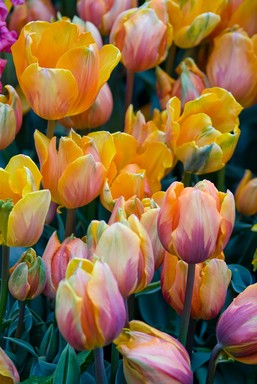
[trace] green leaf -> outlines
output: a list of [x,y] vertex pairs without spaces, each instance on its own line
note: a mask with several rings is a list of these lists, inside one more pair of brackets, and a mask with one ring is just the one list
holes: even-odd
[[77,384],[79,383],[80,371],[79,363],[76,357],[76,354],[73,348],[68,344],[67,344],[61,355],[59,360],[57,364],[53,379],[53,384]]
[[34,357],[38,358],[38,356],[35,351],[33,347],[27,342],[26,341],[11,337],[3,337],[8,340],[9,340],[15,344],[16,344],[22,347],[32,354]]
[[252,284],[252,278],[251,274],[248,269],[240,265],[236,264],[230,264],[228,266],[232,273],[231,281],[231,285],[232,287],[236,293],[241,293],[248,285]]
[[149,284],[146,288],[139,292],[135,294],[135,297],[139,297],[138,296],[151,294],[157,292],[161,289],[161,286],[160,281],[155,281],[157,282],[153,282]]
[[77,361],[79,362],[80,368],[80,372],[83,373],[88,367],[94,359],[94,356],[93,351],[84,351],[77,354]]

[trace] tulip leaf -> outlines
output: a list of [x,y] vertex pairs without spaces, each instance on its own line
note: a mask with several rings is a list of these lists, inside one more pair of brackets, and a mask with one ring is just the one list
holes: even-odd
[[22,347],[32,354],[34,357],[38,358],[38,356],[35,351],[33,347],[27,342],[23,340],[11,337],[3,337],[8,340],[9,340],[13,343]]
[[151,294],[156,292],[160,290],[161,288],[160,281],[155,281],[157,282],[153,282],[149,284],[146,288],[139,292],[135,294],[135,297],[143,295]]
[[79,381],[80,374],[80,370],[79,363],[76,357],[76,354],[73,348],[68,344],[67,344],[63,351],[57,364],[53,379],[53,384],[77,384]]
[[77,359],[80,365],[80,371],[82,372],[86,371],[86,370],[93,360],[94,358],[93,351],[85,351],[78,353],[77,358]]
[[126,384],[126,380],[125,380],[123,368],[123,364],[122,359],[119,363],[119,365],[116,376],[115,380],[115,384]]
[[251,274],[248,269],[240,265],[236,264],[231,264],[228,266],[232,273],[231,281],[231,285],[235,292],[237,293],[241,293],[248,285],[252,284],[252,278]]
[[202,366],[209,361],[210,355],[210,350],[209,352],[203,351],[198,351],[194,353],[193,353],[191,361],[191,365],[193,372],[194,372]]

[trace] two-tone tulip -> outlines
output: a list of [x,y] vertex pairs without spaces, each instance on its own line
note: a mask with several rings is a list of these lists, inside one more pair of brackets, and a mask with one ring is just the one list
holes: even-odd
[[45,264],[46,268],[46,284],[43,292],[46,296],[50,298],[54,298],[56,294],[56,291],[60,282],[65,276],[67,266],[70,260],[74,258],[87,258],[87,245],[80,239],[73,236],[68,237],[61,243],[59,240],[56,232],[54,232],[50,238],[43,253],[42,258]]
[[61,281],[58,287],[56,298],[56,317],[59,330],[65,339],[77,350],[91,350],[95,348],[102,347],[112,342],[120,333],[125,323],[126,317],[126,312],[123,299],[120,292],[115,278],[110,268],[107,264],[100,261],[93,263],[86,259],[72,259],[68,265],[65,279]]
[[193,384],[193,374],[190,367],[190,359],[186,350],[179,341],[173,337],[150,326],[140,321],[134,321],[129,322],[129,328],[125,328],[114,342],[117,346],[118,351],[123,355],[123,368],[126,381],[128,384],[143,383],[147,383],[151,384],[160,383]]
[[0,149],[4,149],[10,144],[12,143],[20,129],[22,124],[22,107],[20,99],[16,91],[10,84],[4,87],[8,91],[8,95],[0,94]]
[[102,190],[110,163],[115,153],[112,137],[108,132],[97,132],[88,136],[81,136],[71,130],[68,136],[60,138],[58,149],[56,149],[56,137],[49,139],[37,130],[34,135],[36,148],[40,163],[40,167],[43,178],[43,185],[51,191],[52,200],[58,204],[67,208],[76,208],[87,204],[100,194]]
[[[109,44],[99,49],[90,33],[80,33],[79,27],[67,20],[62,20],[52,23],[37,21],[28,23],[22,30],[17,41],[12,47],[12,52],[18,80],[24,94],[35,113],[48,120],[57,120],[67,116],[78,114],[89,108],[94,102],[99,91],[109,78],[112,71],[120,59],[120,53],[117,48]],[[51,49],[51,55],[49,55],[49,45]]]
[[250,170],[246,170],[243,177],[238,185],[236,190],[235,193],[235,197],[236,207],[239,213],[246,215],[253,215],[257,213],[257,177],[253,177],[253,175],[251,171]]
[[2,383],[6,383],[15,384],[20,382],[20,378],[17,369],[12,361],[2,348],[0,348],[0,379]]
[[22,301],[34,299],[41,294],[45,286],[46,282],[46,268],[44,262],[40,256],[38,256],[33,248],[30,248],[22,254],[20,258],[10,270],[10,277],[8,283],[9,290],[13,297],[18,300]]
[[[225,302],[227,291],[231,276],[231,272],[228,268],[224,260],[216,258],[209,260],[202,263],[196,264],[194,285],[191,312],[191,317],[195,319],[200,319],[209,320],[216,317],[220,312]],[[161,284],[163,297],[170,306],[175,309],[178,314],[181,315],[184,307],[186,287],[188,264],[181,260],[176,256],[166,253],[162,267],[161,278]]]
[[22,155],[16,155],[11,158],[5,169],[0,168],[0,230],[1,234],[0,239],[0,243],[9,246],[20,246],[29,247],[36,243],[39,239],[42,233],[47,213],[50,205],[51,197],[49,190],[39,190],[41,180],[42,176],[36,165],[28,156]]
[[235,218],[235,206],[233,194],[229,190],[225,193],[218,191],[212,182],[204,180],[199,182],[193,187],[184,187],[183,183],[179,182],[173,182],[166,192],[162,206],[158,218],[158,233],[161,241],[165,249],[170,253],[175,254],[181,259],[187,263],[198,263],[203,262],[212,257],[216,257],[222,252],[228,241],[232,232]]

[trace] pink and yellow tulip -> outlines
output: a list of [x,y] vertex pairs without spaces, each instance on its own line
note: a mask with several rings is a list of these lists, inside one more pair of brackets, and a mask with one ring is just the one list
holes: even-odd
[[56,148],[56,136],[50,140],[44,135],[38,131],[35,132],[35,144],[40,163],[41,172],[43,176],[43,185],[51,191],[52,200],[62,206],[69,208],[76,208],[87,204],[100,194],[106,178],[108,168],[115,153],[112,137],[108,132],[98,132],[89,136],[81,136],[71,130],[68,136],[60,138],[58,150]]
[[[215,258],[196,265],[194,285],[191,312],[191,317],[195,319],[200,319],[209,320],[216,317],[220,312],[225,302],[227,291],[231,276],[231,272],[228,268],[224,260]],[[162,268],[161,281],[162,292],[165,299],[170,306],[175,309],[178,314],[181,315],[183,310],[185,298],[188,265],[176,256],[166,253],[164,259]]]
[[228,354],[228,356],[236,360],[245,364],[257,364],[257,325],[256,321],[257,311],[257,283],[249,286],[241,293],[237,296],[221,316],[217,325],[216,332],[218,343],[222,346],[224,351]]
[[0,196],[1,202],[0,206],[1,224],[1,230],[0,243],[9,246],[20,246],[29,247],[36,243],[39,239],[42,233],[47,213],[50,205],[51,197],[49,190],[39,190],[40,184],[42,177],[36,165],[28,156],[22,155],[16,155],[10,160],[5,169],[0,168]]
[[123,357],[123,368],[126,381],[129,384],[150,383],[148,384],[162,383],[193,384],[193,374],[190,367],[190,359],[186,350],[179,341],[173,337],[150,326],[140,321],[133,320],[129,324],[129,328],[125,328],[119,336],[114,342],[117,346],[117,348]]
[[1,347],[0,349],[0,381],[1,379],[2,383],[15,384],[20,382],[20,379],[19,374],[13,362],[12,361],[4,351]]
[[[55,120],[81,113],[92,105],[96,98],[99,91],[109,78],[112,71],[120,59],[120,51],[112,45],[106,45],[99,50],[97,45],[90,33],[80,33],[79,27],[67,20],[61,20],[53,23],[49,23],[41,21],[30,22],[23,28],[17,41],[12,47],[12,52],[17,75],[22,91],[33,109],[39,116],[49,120]],[[51,55],[49,55],[49,45],[51,49]]]
[[225,193],[218,191],[212,182],[206,180],[199,182],[193,187],[184,187],[183,183],[179,182],[175,182],[167,189],[162,206],[160,210],[158,221],[158,231],[160,239],[163,245],[168,252],[176,255],[187,263],[200,263],[205,261],[210,258],[216,257],[222,252],[228,241],[232,232],[235,218],[235,206],[233,194],[229,191]]
[[244,175],[239,184],[235,192],[235,197],[236,207],[239,213],[246,215],[255,215],[257,212],[257,177],[253,177],[253,175],[251,171],[250,170],[246,170]]
[[60,282],[57,290],[56,301],[56,318],[59,329],[64,338],[77,350],[91,350],[111,343],[121,332],[126,320],[126,313],[123,299],[121,295],[116,281],[108,265],[100,261],[96,261],[94,264],[90,261],[85,259],[72,259],[68,265],[66,272],[66,278]]
[[88,253],[87,250],[87,245],[80,239],[73,236],[67,237],[61,244],[59,240],[56,232],[54,232],[50,238],[44,251],[42,258],[45,264],[46,268],[46,284],[43,292],[47,297],[51,298],[55,298],[57,289],[60,282],[65,276],[67,266],[70,260],[74,258],[87,258]]
[[8,91],[8,96],[3,95],[5,94],[0,94],[0,150],[5,148],[12,143],[16,135],[20,130],[22,123],[22,107],[20,99],[16,91],[10,84],[4,87]]

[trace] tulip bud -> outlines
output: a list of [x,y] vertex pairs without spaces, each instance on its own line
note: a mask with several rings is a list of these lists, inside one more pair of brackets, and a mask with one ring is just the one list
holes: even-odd
[[234,359],[245,364],[257,364],[257,324],[256,320],[257,314],[257,283],[247,287],[244,291],[237,296],[223,313],[221,316],[217,325],[216,332],[218,342],[229,356]]
[[252,173],[250,170],[246,170],[244,175],[237,188],[235,192],[235,197],[236,207],[239,213],[240,213],[244,215],[255,215],[257,212],[257,177],[253,177]]
[[21,301],[30,300],[40,295],[45,287],[46,279],[46,270],[45,265],[41,257],[36,255],[34,249],[30,248],[22,254],[20,258],[16,264],[9,270],[11,274],[8,283],[8,285],[10,292],[14,298]]
[[60,282],[65,276],[66,269],[68,264],[70,260],[76,257],[83,258],[87,258],[87,245],[80,239],[73,236],[67,237],[61,244],[55,231],[50,238],[48,242],[42,257],[46,267],[46,283],[45,288],[43,292],[46,296],[50,298],[54,298],[56,294],[56,291]]
[[200,263],[210,258],[218,256],[223,250],[229,239],[233,228],[235,217],[235,207],[233,195],[229,190],[225,193],[219,192],[214,185],[214,184],[207,180],[199,181],[194,187],[185,187],[181,182],[175,182],[168,188],[159,214],[158,223],[158,233],[161,241],[166,250],[170,253],[175,254],[184,261],[188,263]]
[[129,329],[125,328],[114,342],[116,344],[119,351],[123,356],[123,368],[126,381],[128,384],[141,383],[166,383],[189,384],[193,384],[193,374],[190,368],[190,360],[186,349],[173,337],[150,326],[140,321],[134,321],[129,322]]
[[116,281],[108,265],[97,260],[94,265],[91,261],[84,259],[72,259],[68,265],[66,272],[66,278],[60,282],[57,290],[56,301],[56,317],[58,326],[61,333],[71,346],[78,350],[89,350],[107,345],[115,339],[120,333],[125,323],[126,317],[126,312],[123,299],[121,295]]
[[22,124],[22,107],[20,99],[16,91],[10,84],[4,87],[8,92],[8,96],[3,95],[5,94],[0,94],[0,149],[4,149],[10,144],[12,143],[20,129]]
[[[222,309],[226,298],[227,290],[231,276],[231,272],[228,268],[225,262],[221,259],[214,258],[203,263],[196,264],[194,286],[191,310],[191,317],[195,319],[200,319],[209,320],[216,317]],[[164,259],[161,275],[161,282],[162,292],[165,299],[170,306],[175,309],[178,314],[181,315],[183,310],[186,290],[187,274],[188,264],[173,255],[166,253]]]
[[0,349],[0,381],[3,383],[7,383],[14,384],[20,382],[20,379],[19,374],[15,366],[12,361],[4,351],[1,347]]

